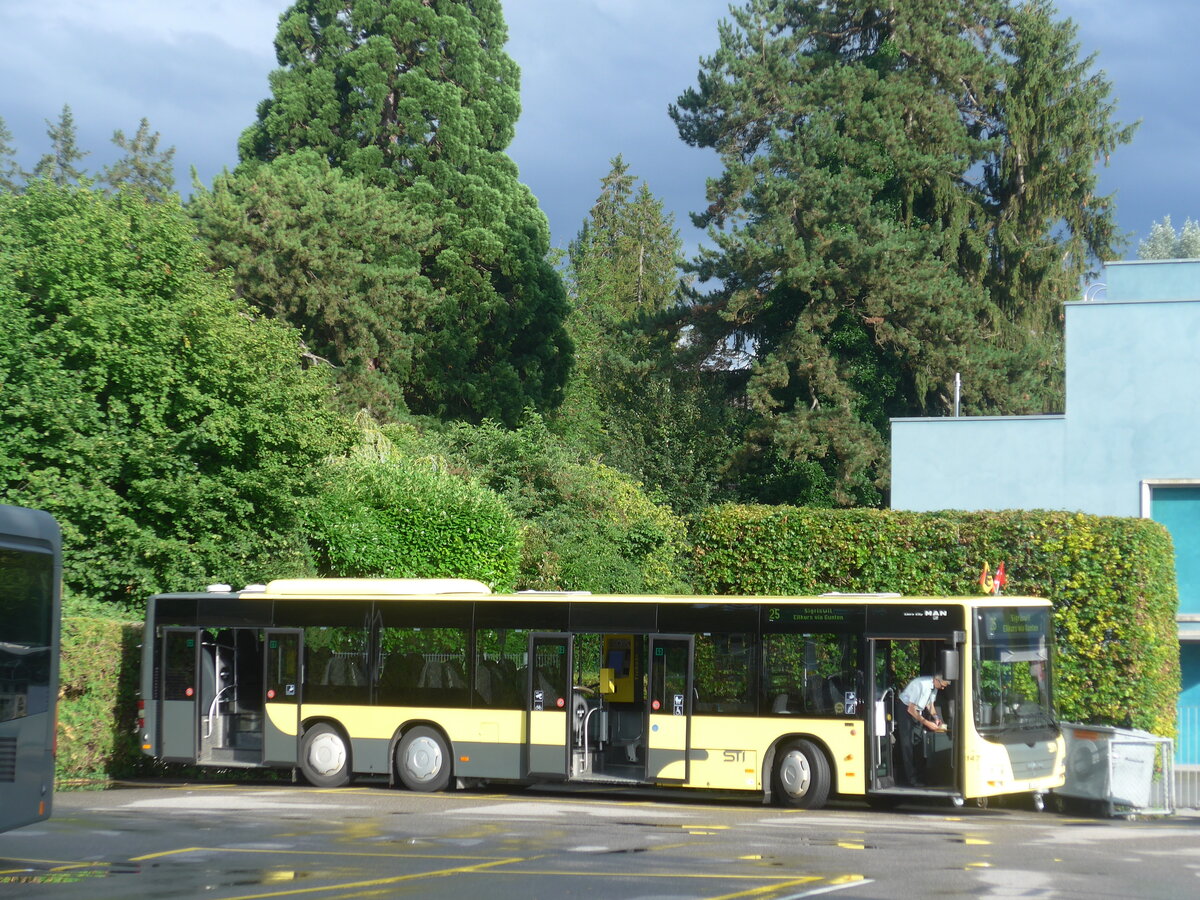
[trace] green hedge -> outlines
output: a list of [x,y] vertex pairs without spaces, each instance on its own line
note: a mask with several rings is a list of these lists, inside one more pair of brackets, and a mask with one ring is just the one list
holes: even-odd
[[1175,735],[1175,709],[1179,688],[1179,661],[1175,619],[1177,599],[1172,546],[1167,530],[1153,521],[1044,511],[914,513],[871,510],[822,510],[781,507],[724,505],[710,509],[697,520],[694,536],[697,591],[721,594],[817,594],[830,591],[881,592],[940,596],[978,593],[981,567],[1004,562],[1009,580],[1005,593],[1044,596],[1054,604],[1058,659],[1056,689],[1059,712],[1065,720],[1138,727],[1167,737]]
[[140,668],[139,648],[143,625],[102,619],[68,617],[63,619],[62,627],[58,721],[57,778],[60,783],[107,779],[131,775],[151,767],[154,763],[140,753],[136,733],[138,672]]

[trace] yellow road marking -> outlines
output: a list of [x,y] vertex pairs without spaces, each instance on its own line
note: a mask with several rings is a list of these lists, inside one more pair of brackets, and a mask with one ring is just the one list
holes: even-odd
[[[758,882],[786,882],[782,884],[768,885],[771,889],[788,886],[795,877],[791,875],[747,875],[715,873],[667,872],[654,873],[625,871],[615,872],[605,872],[570,870],[534,869],[507,869],[501,872],[489,873],[498,876],[542,876],[589,878],[624,878],[649,879],[653,878],[697,880],[726,880]],[[817,881],[822,880],[821,876],[805,876],[804,881]]]
[[270,898],[294,896],[339,891],[385,887],[408,881],[449,876],[460,874],[467,874],[507,864],[530,861],[526,858],[512,858],[492,861],[480,864],[386,878],[319,887],[304,888],[240,896],[228,900],[264,900]]
[[169,856],[196,852],[238,854],[269,854],[273,856],[301,855],[306,858],[315,857],[343,857],[397,859],[438,859],[450,861],[500,861],[512,858],[487,855],[417,853],[381,853],[338,851],[319,851],[272,849],[208,847],[188,847],[155,853],[133,858],[129,861],[137,862]]
[[790,888],[822,881],[820,876],[807,876],[798,879],[794,879],[774,884],[711,898],[708,900],[735,900],[735,898],[742,898],[759,897],[771,894],[785,888]]
[[107,866],[111,864],[106,862],[84,863],[56,860],[24,859],[5,859],[3,862],[24,864],[21,868],[9,869],[0,869],[0,875],[19,874],[25,874],[33,871],[30,866],[42,867],[43,870],[52,871],[60,867],[65,868],[87,865]]

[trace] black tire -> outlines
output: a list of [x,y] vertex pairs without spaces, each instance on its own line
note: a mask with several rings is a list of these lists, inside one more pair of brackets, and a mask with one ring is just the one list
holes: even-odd
[[445,790],[450,782],[452,771],[452,759],[446,741],[437,730],[424,726],[417,726],[406,733],[396,747],[394,758],[394,766],[397,777],[410,790],[421,792],[433,792]]
[[783,746],[778,750],[773,767],[772,784],[773,795],[780,805],[804,809],[818,809],[824,806],[828,798],[831,782],[829,765],[824,753],[809,740],[799,740]]
[[351,780],[351,764],[350,749],[341,732],[328,723],[317,723],[305,731],[300,748],[299,769],[307,782],[315,787],[332,788],[346,786]]

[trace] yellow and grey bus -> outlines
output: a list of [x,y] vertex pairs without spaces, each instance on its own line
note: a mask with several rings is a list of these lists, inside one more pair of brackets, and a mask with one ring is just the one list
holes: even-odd
[[38,821],[50,816],[55,773],[56,706],[58,682],[61,566],[61,530],[47,512],[0,504],[0,832]]
[[[475,580],[335,579],[280,580],[235,591],[217,584],[205,592],[159,594],[148,601],[139,720],[142,752],[161,760],[224,767],[290,767],[315,786],[340,787],[357,775],[386,776],[412,790],[430,791],[490,782],[673,786],[761,792],[766,799],[801,808],[819,808],[833,793],[883,804],[919,797],[965,799],[1048,790],[1064,781],[1064,742],[1053,715],[1051,607],[1046,600],[1016,597],[910,598],[888,595],[826,595],[817,597],[609,596],[567,593],[494,594]],[[935,700],[943,728],[910,734],[922,784],[905,783],[900,767],[897,697],[910,679],[937,672],[952,682]]]

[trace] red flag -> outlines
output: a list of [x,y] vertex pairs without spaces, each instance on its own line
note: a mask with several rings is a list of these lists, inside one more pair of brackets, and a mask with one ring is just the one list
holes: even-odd
[[999,595],[1007,580],[1005,572],[1005,567],[1003,562],[1001,562],[996,571],[994,578],[995,593]]

